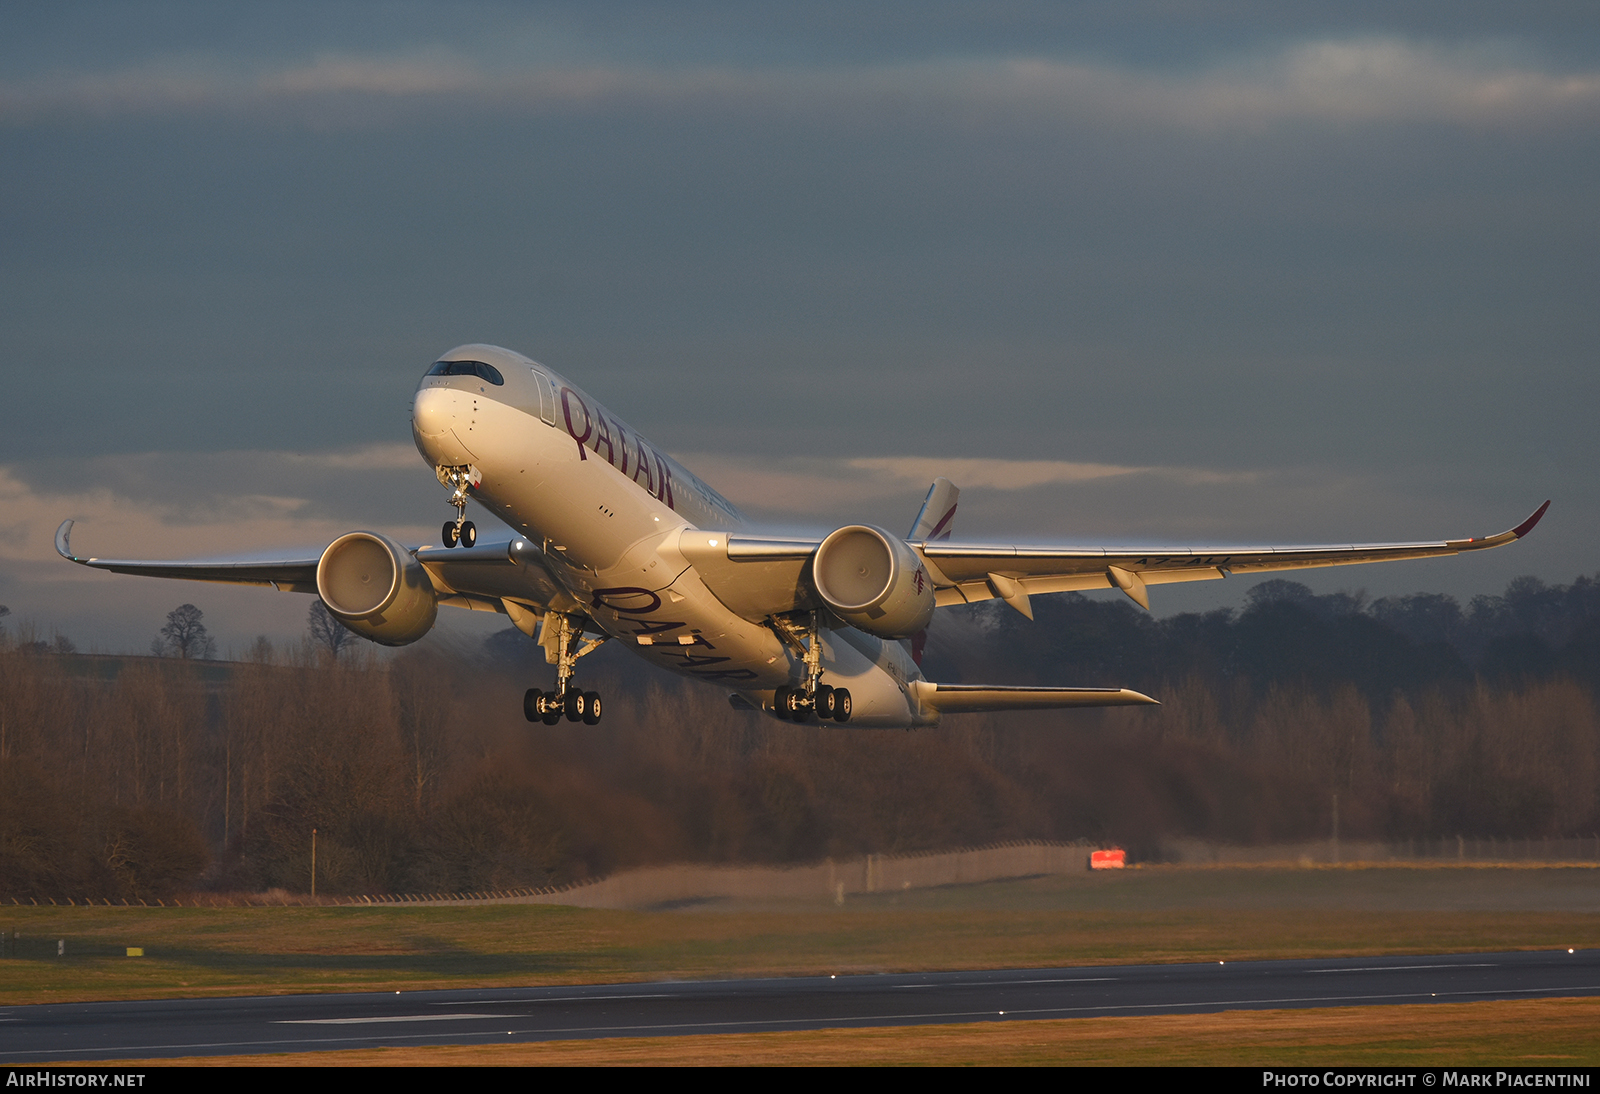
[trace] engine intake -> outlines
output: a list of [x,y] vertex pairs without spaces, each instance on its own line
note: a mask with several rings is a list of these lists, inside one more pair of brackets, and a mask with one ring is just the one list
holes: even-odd
[[400,646],[415,642],[427,633],[437,617],[437,597],[429,576],[411,552],[389,538],[376,533],[357,531],[338,537],[323,553],[317,567],[317,591],[331,614],[353,632],[383,645]]
[[829,534],[818,547],[813,562],[813,581],[820,597],[836,615],[853,626],[883,638],[908,638],[927,626],[935,606],[934,586],[917,554],[901,540],[874,526],[857,525],[842,527]]

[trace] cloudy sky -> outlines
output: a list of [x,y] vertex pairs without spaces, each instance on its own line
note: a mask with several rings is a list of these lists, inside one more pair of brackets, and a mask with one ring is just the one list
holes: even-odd
[[[85,553],[174,557],[317,546],[356,526],[426,542],[451,511],[408,439],[409,393],[436,354],[464,341],[498,342],[550,363],[760,518],[822,528],[853,519],[907,527],[931,475],[944,472],[964,488],[958,537],[1065,542],[1344,542],[1492,533],[1555,499],[1535,537],[1492,555],[1331,573],[1307,581],[1325,590],[1493,592],[1522,572],[1560,583],[1596,570],[1600,300],[1600,19],[1589,4],[1125,3],[714,4],[0,4],[0,322],[8,361],[0,449],[0,599],[19,621],[100,649],[143,649],[172,605],[193,600],[226,646],[303,629],[305,598],[90,574],[55,559],[50,536],[67,516]],[[1240,603],[1245,584],[1163,591],[1158,612]]]

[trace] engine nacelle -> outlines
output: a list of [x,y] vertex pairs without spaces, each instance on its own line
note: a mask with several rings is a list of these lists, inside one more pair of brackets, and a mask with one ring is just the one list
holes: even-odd
[[383,645],[400,646],[415,642],[427,633],[437,617],[437,596],[429,576],[410,551],[383,535],[358,530],[339,537],[323,552],[317,568],[317,590],[330,613],[353,632]]
[[813,562],[813,581],[820,597],[836,615],[854,627],[883,638],[908,638],[927,626],[935,607],[935,591],[920,558],[905,542],[876,527],[857,525],[842,527],[829,534],[818,547]]

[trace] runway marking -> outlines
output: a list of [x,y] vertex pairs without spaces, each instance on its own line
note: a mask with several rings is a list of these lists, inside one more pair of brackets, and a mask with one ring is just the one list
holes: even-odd
[[[842,1016],[822,1019],[783,1019],[612,1026],[569,1027],[525,1032],[535,1034],[542,1039],[559,1039],[560,1034],[630,1033],[635,1036],[650,1036],[650,1031],[659,1030],[790,1025],[802,1029],[827,1028],[831,1025],[868,1022],[884,1023],[896,1020],[929,1020],[943,1018],[995,1019],[997,1012],[992,1010],[914,1014]],[[1600,984],[1559,988],[1533,988],[1493,991],[1450,992],[1434,994],[1420,993],[1368,996],[1305,997],[1292,999],[1226,1000],[1186,1004],[1167,1004],[1174,1009],[1208,1006],[1283,1005],[1297,1002],[1330,1003],[1342,1000],[1365,1001],[1380,999],[1418,999],[1460,996],[1503,995],[1545,993],[1555,998],[1571,992],[1600,992]],[[74,1058],[134,1051],[149,1052],[209,1048],[260,1048],[271,1045],[341,1044],[354,1038],[325,1038],[103,1047],[73,1050],[69,1053]],[[1162,1004],[1148,1004],[1007,1011],[1006,1018],[1029,1014],[1146,1009],[1160,1008]],[[421,1040],[425,1034],[359,1037],[364,1042]],[[0,1052],[0,1057],[37,1054],[37,1048],[24,1051]],[[491,1035],[477,1034],[484,1039]]]
[[1098,977],[1094,978],[1075,978],[1041,979],[1020,981],[1000,982],[1002,984],[1034,984],[1112,982],[1121,979],[1117,977]]
[[289,1020],[276,1020],[271,1024],[297,1024],[342,1025],[462,1020],[483,1019],[510,1019],[522,1016],[473,1013],[443,1014],[426,1015],[365,1017]]
[[1382,966],[1351,968],[1317,969],[1304,970],[1308,974],[1342,973],[1351,972],[1424,970],[1433,969],[1466,968],[1498,967],[1498,963],[1456,963],[1454,964],[1436,964],[1401,966]]
[[1515,989],[1488,989],[1446,992],[1418,992],[1347,996],[1322,996],[1200,1001],[1188,1003],[1125,1004],[1015,1010],[1008,1012],[1008,1016],[1020,1014],[1042,1014],[1093,1011],[1212,1007],[1264,1006],[1298,1004],[1343,1005],[1373,1000],[1440,999],[1453,997],[1504,996],[1519,994],[1544,994],[1552,998],[1559,998],[1570,992],[1600,992],[1600,985],[1581,985],[1566,987],[1546,987]]
[[[520,999],[502,999],[478,1000],[492,1004],[507,1004],[518,1005],[536,1003],[570,1003],[581,1002],[672,998],[683,998],[675,993],[652,993],[646,994],[593,995],[578,995]],[[427,1005],[440,1006],[450,1006],[461,1005],[457,1002],[434,1002]]]

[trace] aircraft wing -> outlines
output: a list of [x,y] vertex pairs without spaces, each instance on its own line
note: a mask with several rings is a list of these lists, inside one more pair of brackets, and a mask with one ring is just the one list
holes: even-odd
[[115,573],[273,587],[285,591],[316,593],[316,573],[319,557],[265,561],[224,559],[179,561],[84,558],[71,553],[70,534],[75,522],[68,519],[57,529],[54,546],[62,557],[82,565]]
[[[513,615],[513,621],[522,626],[521,615],[541,614],[548,606],[568,611],[570,598],[546,569],[541,549],[518,536],[510,540],[452,549],[422,547],[411,552],[427,573],[441,604]],[[74,522],[68,519],[57,529],[55,545],[60,556],[81,565],[115,573],[221,583],[268,586],[280,591],[318,593],[317,570],[321,555],[279,560],[197,559],[180,561],[115,559],[77,556],[71,550],[70,537]]]
[[1096,548],[972,545],[927,542],[912,545],[928,566],[940,606],[999,598],[1031,617],[1028,595],[1111,587],[1119,588],[1148,609],[1148,585],[1224,578],[1229,575],[1443,556],[1496,547],[1523,537],[1539,522],[1550,504],[1548,500],[1520,525],[1496,535],[1430,542],[1260,547]]

